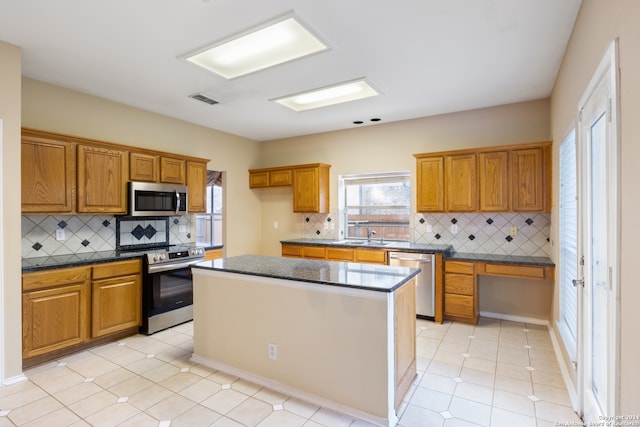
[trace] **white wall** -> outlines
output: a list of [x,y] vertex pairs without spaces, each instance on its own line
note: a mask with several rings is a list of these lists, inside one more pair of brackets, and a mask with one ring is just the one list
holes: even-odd
[[[637,270],[637,258],[640,229],[637,224],[640,207],[640,192],[636,189],[640,178],[638,163],[640,156],[640,77],[640,24],[640,3],[635,0],[583,0],[581,8],[551,97],[551,108],[552,132],[556,153],[568,127],[575,123],[577,105],[608,46],[615,38],[619,38],[619,54],[621,74],[620,115],[621,122],[620,137],[620,149],[621,205],[620,220],[622,229],[620,247],[621,256],[620,275],[620,351],[620,413],[610,415],[640,414],[640,364],[637,359],[640,352],[640,338],[638,332],[640,321],[640,289]],[[558,317],[558,291],[556,286],[554,297],[555,305],[553,315],[554,324]],[[554,199],[554,222],[557,222],[557,190]],[[558,176],[557,160],[554,165],[554,176]]]
[[21,97],[20,92],[21,68],[21,51],[18,47],[0,41],[0,119],[2,123],[0,140],[1,144],[0,159],[2,163],[0,195],[2,202],[2,210],[0,228],[2,239],[0,254],[2,258],[0,276],[0,305],[0,354],[0,379],[2,383],[10,382],[21,375],[21,350],[22,346],[21,315],[21,284],[20,251],[16,249],[20,238],[20,203],[21,195],[20,186],[15,184],[20,182],[20,152]]
[[[264,142],[262,166],[266,167],[320,162],[330,164],[331,213],[337,212],[337,176],[345,174],[409,170],[412,176],[411,182],[415,183],[416,160],[412,154],[419,153],[542,141],[550,141],[549,100],[534,101],[391,123],[361,127],[345,130]],[[262,201],[262,253],[266,255],[280,255],[280,240],[300,237],[304,214],[292,215],[291,188],[254,190]],[[415,185],[412,183],[412,204],[415,212]],[[280,228],[274,230],[273,223],[277,219]]]

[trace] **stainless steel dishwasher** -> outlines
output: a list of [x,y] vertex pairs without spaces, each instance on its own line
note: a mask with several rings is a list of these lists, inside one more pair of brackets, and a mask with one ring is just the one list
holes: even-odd
[[403,266],[413,268],[419,268],[422,270],[417,277],[416,306],[416,311],[417,317],[423,318],[434,319],[435,312],[434,301],[434,254],[415,253],[403,252],[389,252],[389,265],[396,266]]

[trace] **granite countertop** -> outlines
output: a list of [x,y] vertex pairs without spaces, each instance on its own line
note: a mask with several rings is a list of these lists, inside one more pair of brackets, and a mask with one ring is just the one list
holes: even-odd
[[452,252],[443,257],[446,259],[452,260],[488,262],[506,264],[530,265],[543,266],[555,266],[554,262],[548,257],[521,256],[513,255],[484,254],[480,253],[462,253]]
[[[340,240],[305,239],[282,240],[280,244],[299,245],[308,245],[349,248],[362,247],[396,251],[423,253],[434,253],[441,252],[444,259],[488,262],[508,264],[545,266],[555,266],[554,262],[548,257],[543,257],[473,253],[459,253],[455,251],[452,245],[438,244],[424,244],[404,242],[389,241],[385,241],[384,244],[379,244],[379,239],[372,239],[371,245],[367,243],[359,244],[352,241]],[[363,238],[360,242],[367,242]]]
[[383,292],[392,292],[418,274],[422,270],[405,267],[388,266],[384,265],[326,261],[295,258],[277,257],[254,255],[244,255],[235,257],[206,261],[193,265],[192,268],[243,274],[320,284]]
[[[367,243],[366,239],[362,239],[353,241],[339,240],[303,239],[282,240],[280,244],[299,245],[311,245],[335,247],[353,247],[392,250],[397,250],[407,252],[428,252],[432,253],[439,252],[445,253],[453,250],[453,246],[448,244],[425,244],[386,240],[381,243],[379,239],[371,239],[371,243]],[[353,242],[364,242],[360,244]]]
[[[130,259],[141,258],[146,254],[153,251],[153,249],[142,249],[139,251],[119,251],[113,250],[81,253],[30,258],[22,258],[22,273],[34,272],[42,270],[55,269],[97,264]],[[198,245],[193,246],[203,247],[206,250],[223,248],[223,245],[206,246]]]

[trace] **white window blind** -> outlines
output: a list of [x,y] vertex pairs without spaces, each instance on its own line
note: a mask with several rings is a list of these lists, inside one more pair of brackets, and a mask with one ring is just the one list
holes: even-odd
[[559,269],[560,291],[560,308],[559,329],[566,348],[571,358],[576,361],[577,341],[577,290],[573,285],[572,280],[578,278],[578,253],[577,249],[578,229],[576,152],[575,131],[572,131],[563,142],[560,147],[559,171],[560,175],[560,189],[559,196],[560,200],[559,217]]

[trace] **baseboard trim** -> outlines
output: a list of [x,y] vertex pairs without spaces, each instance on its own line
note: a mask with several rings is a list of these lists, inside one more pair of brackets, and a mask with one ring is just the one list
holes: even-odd
[[2,383],[3,386],[8,386],[16,384],[22,382],[26,381],[29,379],[23,374],[21,374],[16,376],[4,379]]
[[510,321],[525,323],[540,325],[549,327],[550,325],[548,320],[529,317],[490,312],[480,311],[479,314],[482,317],[486,317]]
[[549,327],[549,331],[556,358],[561,371],[562,376],[574,411],[579,415],[580,405],[577,390],[571,379],[571,377],[563,359],[561,345],[553,328]]

